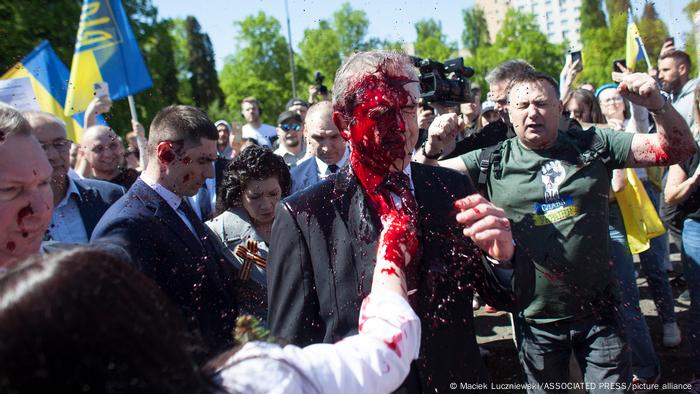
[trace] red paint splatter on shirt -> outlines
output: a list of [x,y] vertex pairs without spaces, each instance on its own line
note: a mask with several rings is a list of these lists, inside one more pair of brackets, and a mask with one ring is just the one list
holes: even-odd
[[380,270],[381,273],[384,273],[388,275],[393,275],[397,277],[399,277],[399,276],[395,268],[393,267],[388,267],[390,268],[385,268]]
[[396,353],[398,357],[402,357],[401,352],[398,346],[400,342],[402,339],[402,333],[398,333],[394,335],[390,341],[384,341],[387,346]]
[[32,205],[27,205],[18,212],[17,219],[17,225],[21,225],[24,219],[28,216],[33,214],[34,212],[31,206]]

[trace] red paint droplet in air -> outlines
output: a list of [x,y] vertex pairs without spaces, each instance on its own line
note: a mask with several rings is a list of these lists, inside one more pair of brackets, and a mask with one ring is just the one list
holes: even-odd
[[384,268],[383,270],[382,268],[380,272],[389,275],[394,275],[398,277],[400,277],[399,276],[394,267],[389,267],[391,268]]
[[34,213],[33,210],[30,205],[27,205],[18,212],[17,219],[17,225],[21,225],[24,219],[28,216]]
[[401,333],[397,333],[392,337],[391,341],[384,341],[387,346],[396,353],[398,357],[401,357],[401,352],[398,346],[398,345],[402,339],[402,335]]
[[9,241],[8,243],[7,241],[6,247],[10,252],[14,251],[16,247],[16,245],[13,241]]

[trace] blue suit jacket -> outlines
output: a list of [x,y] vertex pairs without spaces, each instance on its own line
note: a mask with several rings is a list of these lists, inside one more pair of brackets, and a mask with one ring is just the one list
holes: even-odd
[[234,290],[234,276],[230,265],[224,261],[220,253],[208,238],[200,242],[178,215],[153,189],[139,179],[133,185],[126,194],[109,209],[96,226],[91,239],[93,243],[107,243],[122,247],[129,255],[135,267],[155,281],[172,301],[182,310],[193,333],[200,334],[206,343],[209,356],[228,348],[232,341],[232,330],[238,313]]
[[292,187],[291,194],[295,193],[319,182],[320,180],[318,173],[318,168],[315,157],[310,157],[309,159],[305,160],[298,164],[290,170],[290,173],[292,181]]
[[113,204],[124,195],[125,191],[123,187],[109,182],[90,179],[75,179],[71,178],[80,193],[81,199],[76,201],[86,232],[88,238],[90,238],[95,227],[100,219],[109,208]]

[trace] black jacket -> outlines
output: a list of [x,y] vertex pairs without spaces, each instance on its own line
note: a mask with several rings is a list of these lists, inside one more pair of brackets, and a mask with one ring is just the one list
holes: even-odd
[[[314,185],[285,199],[278,206],[272,232],[270,256],[267,267],[269,318],[272,334],[301,346],[320,341],[332,343],[357,332],[359,311],[362,300],[370,291],[381,223],[376,212],[349,166],[345,166],[341,171]],[[399,392],[421,392],[448,391],[450,382],[487,382],[488,376],[479,354],[473,324],[472,301],[474,288],[490,304],[502,310],[520,309],[529,303],[534,285],[534,269],[530,261],[517,262],[511,290],[501,286],[479,249],[462,234],[462,229],[455,220],[454,200],[476,193],[468,178],[450,170],[412,163],[412,176],[420,215],[419,234],[421,259],[418,264],[409,264],[407,274],[408,288],[418,290],[408,299],[422,322],[421,354]]]

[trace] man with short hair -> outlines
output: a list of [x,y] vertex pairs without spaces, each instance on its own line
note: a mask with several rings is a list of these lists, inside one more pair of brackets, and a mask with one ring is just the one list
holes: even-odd
[[53,196],[50,184],[52,168],[40,144],[32,134],[29,124],[17,110],[5,105],[0,105],[0,230],[0,272],[11,268],[31,255],[39,252],[43,237],[52,217]]
[[306,144],[304,140],[304,128],[302,118],[298,113],[291,111],[284,111],[279,115],[277,123],[277,131],[279,146],[274,153],[282,157],[287,165],[292,168],[306,155]]
[[694,115],[694,93],[698,83],[698,78],[690,79],[691,59],[685,52],[677,50],[663,51],[659,58],[658,65],[658,77],[662,84],[662,89],[671,95],[671,98],[674,108],[682,115],[689,127],[693,126],[695,122]]
[[121,167],[122,161],[124,154],[124,146],[115,132],[109,127],[102,125],[93,125],[84,130],[81,140],[81,148],[83,152],[93,176],[95,179],[107,181],[121,186],[128,190],[140,175],[137,170]]
[[213,355],[231,346],[233,325],[237,316],[237,307],[234,290],[234,277],[229,264],[223,258],[213,241],[213,237],[194,212],[187,199],[198,192],[205,180],[214,176],[214,162],[216,158],[217,129],[203,110],[191,106],[173,105],[158,112],[151,125],[148,146],[149,161],[146,169],[130,190],[107,211],[95,229],[92,238],[92,242],[117,244],[129,253],[136,267],[156,282],[184,314],[193,333],[201,335],[207,346],[204,357]]
[[298,113],[301,117],[303,123],[306,118],[307,112],[309,108],[308,104],[302,100],[297,98],[293,98],[288,101],[286,106],[286,110]]
[[262,123],[261,116],[262,110],[257,99],[253,97],[247,97],[242,100],[241,107],[241,113],[246,122],[242,127],[242,138],[245,140],[253,139],[257,145],[272,147],[273,142],[277,137],[275,127]]
[[[270,327],[273,335],[301,345],[322,341],[332,343],[357,332],[358,320],[362,323],[361,302],[370,289],[378,236],[381,228],[380,216],[402,212],[418,231],[406,236],[414,237],[419,251],[406,250],[411,262],[406,266],[409,299],[423,325],[421,353],[399,391],[403,393],[448,391],[454,382],[487,385],[488,375],[481,359],[475,337],[471,310],[473,289],[477,288],[482,297],[504,309],[517,310],[529,302],[534,270],[513,245],[508,223],[503,214],[475,193],[468,178],[448,170],[411,163],[411,155],[418,137],[417,109],[419,92],[417,77],[410,56],[391,52],[375,51],[358,53],[349,57],[337,72],[334,89],[332,120],[343,137],[353,147],[348,162],[340,171],[282,201],[276,209],[267,268]],[[455,204],[481,211],[466,230],[455,221]],[[516,272],[504,271],[504,282],[500,282],[495,271],[505,268],[506,264]],[[394,275],[391,269],[381,274]],[[485,259],[481,250],[493,259]]]
[[310,153],[312,157],[305,159],[290,171],[292,180],[292,194],[314,184],[336,172],[345,165],[350,153],[346,143],[332,119],[333,109],[330,101],[322,101],[311,106],[308,111],[305,123],[305,128],[309,142]]
[[495,103],[495,109],[499,114],[501,118],[509,127],[511,124],[508,112],[508,96],[507,98],[508,87],[512,79],[518,75],[524,72],[534,71],[534,67],[524,60],[518,59],[513,59],[500,64],[486,74],[485,79],[489,86],[489,91],[487,95],[487,99]]
[[215,124],[218,132],[217,149],[217,157],[222,158],[229,160],[232,158],[232,154],[233,152],[229,142],[229,139],[231,131],[231,125],[225,120],[221,119],[216,121]]
[[[486,194],[495,205],[505,207],[513,229],[513,238],[533,259],[537,268],[535,299],[521,314],[516,328],[520,339],[519,356],[528,383],[534,385],[551,384],[569,381],[569,358],[572,352],[583,369],[585,382],[609,383],[610,392],[626,392],[632,380],[629,355],[617,309],[618,296],[608,248],[609,197],[612,169],[666,165],[684,160],[695,152],[693,138],[683,119],[660,93],[653,78],[644,73],[630,74],[613,73],[613,78],[620,83],[619,93],[631,102],[648,108],[658,126],[655,134],[620,133],[609,129],[583,129],[576,123],[570,123],[567,130],[559,130],[562,106],[556,81],[544,74],[526,71],[513,79],[508,89],[508,110],[516,135],[497,146],[485,159],[480,150],[437,163],[480,180]],[[457,220],[468,220],[474,213],[463,209]],[[532,388],[528,392],[545,392],[544,388]]]
[[53,213],[51,223],[48,229],[47,236],[50,240],[66,243],[81,244],[87,244],[94,228],[107,209],[125,193],[124,187],[104,181],[85,179],[72,179],[68,176],[69,160],[71,141],[67,139],[67,134],[65,123],[52,114],[44,112],[25,112],[24,115],[32,129],[33,134],[38,140],[44,150],[53,170],[51,181],[51,186],[53,193]]

